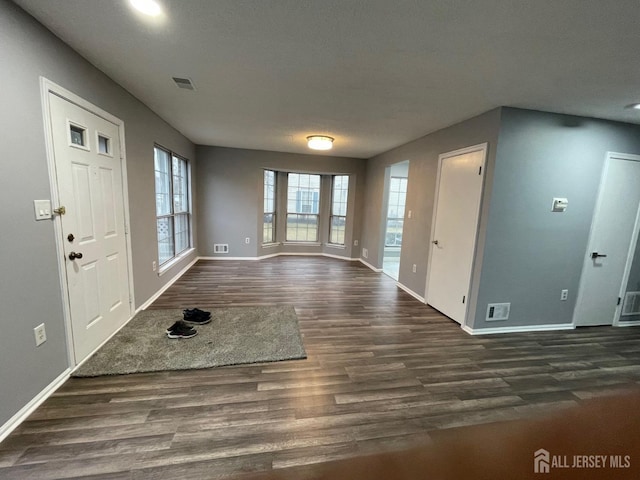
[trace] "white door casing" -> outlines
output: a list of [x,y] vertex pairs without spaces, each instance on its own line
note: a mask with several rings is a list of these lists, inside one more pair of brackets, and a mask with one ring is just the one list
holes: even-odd
[[440,155],[439,161],[437,186],[431,242],[426,298],[428,304],[464,326],[466,322],[466,317],[476,242],[486,156],[487,143]]
[[[45,116],[48,111],[49,149],[55,203],[66,208],[66,212],[58,217],[56,232],[61,260],[62,280],[70,333],[71,365],[79,364],[98,348],[131,318],[133,302],[129,247],[127,235],[126,196],[121,136],[122,124],[118,125],[52,92],[51,84],[43,83],[46,88]],[[72,141],[71,127],[77,132],[84,131],[84,145],[77,145],[78,134]],[[71,259],[72,252],[83,257]]]
[[637,238],[638,220],[640,213],[640,156],[624,154],[609,153],[606,160],[595,209],[573,318],[574,326],[613,325],[619,318],[621,305],[618,305],[618,298],[623,296],[630,263],[632,259],[632,238]]

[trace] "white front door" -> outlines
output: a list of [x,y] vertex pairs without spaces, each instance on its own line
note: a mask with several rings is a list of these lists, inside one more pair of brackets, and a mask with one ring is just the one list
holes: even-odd
[[73,343],[76,364],[82,361],[123,325],[130,317],[131,313],[127,248],[125,225],[122,168],[118,126],[54,94],[49,92],[50,116],[59,205],[65,207],[66,212],[60,215]]
[[486,155],[486,144],[454,152],[440,156],[439,177],[436,198],[433,233],[426,295],[427,303],[454,320],[461,324],[465,321],[474,255],[483,179],[482,169]]
[[592,224],[588,247],[585,257],[577,302],[574,312],[574,323],[578,326],[612,325],[618,311],[624,275],[631,247],[631,243],[638,216],[640,204],[640,157],[631,155],[609,154],[607,158],[597,203]]

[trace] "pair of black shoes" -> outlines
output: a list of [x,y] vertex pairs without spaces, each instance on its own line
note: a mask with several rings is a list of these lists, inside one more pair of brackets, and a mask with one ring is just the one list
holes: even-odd
[[167,337],[171,339],[190,338],[194,337],[198,332],[190,324],[203,325],[211,322],[211,316],[210,312],[204,311],[197,308],[193,309],[187,309],[183,311],[183,320],[179,320],[166,330]]

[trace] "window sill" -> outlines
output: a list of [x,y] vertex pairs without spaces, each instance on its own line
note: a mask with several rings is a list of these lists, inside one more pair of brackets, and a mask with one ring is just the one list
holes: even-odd
[[330,243],[326,243],[325,246],[327,247],[344,250],[347,247],[343,244],[338,244]]
[[196,250],[193,247],[186,250],[166,263],[161,266],[158,270],[158,276],[161,277],[169,270],[174,266]]
[[281,244],[280,242],[273,242],[269,243],[264,243],[261,245],[263,249],[264,248],[270,248],[278,246],[282,245]]
[[290,242],[283,242],[282,246],[283,245],[288,246],[321,246],[323,245],[319,242],[294,242],[288,241]]

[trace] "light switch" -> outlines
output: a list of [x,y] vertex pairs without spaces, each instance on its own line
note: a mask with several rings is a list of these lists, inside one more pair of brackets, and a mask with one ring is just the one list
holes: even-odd
[[565,212],[568,205],[568,199],[566,198],[553,198],[552,208],[552,212]]
[[34,204],[35,216],[36,220],[50,220],[52,216],[51,213],[51,204],[50,200],[34,200]]

